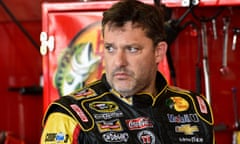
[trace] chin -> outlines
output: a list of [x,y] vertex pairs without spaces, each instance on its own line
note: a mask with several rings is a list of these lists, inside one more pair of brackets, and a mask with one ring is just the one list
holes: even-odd
[[132,95],[133,90],[131,86],[127,85],[122,85],[120,86],[115,86],[114,89],[122,95],[125,96]]
[[114,83],[114,87],[117,89],[124,91],[128,91],[132,89],[132,84],[128,81],[123,81],[125,82],[122,81],[120,82]]

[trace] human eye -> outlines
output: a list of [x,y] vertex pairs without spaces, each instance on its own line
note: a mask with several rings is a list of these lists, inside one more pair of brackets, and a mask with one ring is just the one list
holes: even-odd
[[110,44],[105,44],[104,46],[108,53],[113,53],[114,51],[114,47]]
[[141,50],[138,48],[133,46],[129,46],[127,49],[129,53],[137,53]]

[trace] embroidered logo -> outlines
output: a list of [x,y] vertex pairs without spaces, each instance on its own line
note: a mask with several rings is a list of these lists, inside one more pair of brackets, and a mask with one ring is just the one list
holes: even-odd
[[114,112],[119,109],[119,108],[115,102],[109,101],[95,101],[97,102],[93,102],[89,104],[89,107],[94,110],[98,112],[103,112],[101,113],[108,112]]
[[185,124],[183,125],[177,126],[175,127],[175,131],[179,133],[184,133],[186,135],[192,135],[195,133],[193,132],[198,132],[199,130],[197,126],[192,126],[189,124]]
[[172,114],[167,114],[169,122],[172,123],[188,123],[195,122],[195,123],[199,122],[199,118],[198,118],[197,114],[180,114],[176,115]]
[[131,130],[143,129],[146,128],[153,127],[153,123],[152,122],[149,118],[145,117],[138,117],[140,118],[126,120],[126,123],[130,131]]
[[138,138],[141,143],[142,144],[155,144],[155,136],[154,135],[151,131],[145,130],[141,131],[137,134],[137,136]]
[[179,112],[185,111],[188,110],[189,106],[189,103],[184,98],[176,96],[177,97],[172,97],[166,100],[166,104],[170,109],[174,109]]
[[108,133],[104,133],[102,136],[102,138],[103,138],[105,142],[112,142],[110,143],[116,142],[114,143],[119,142],[127,142],[129,138],[129,137],[128,133],[124,132],[123,133],[111,132],[106,132]]
[[69,136],[68,135],[61,132],[57,133],[47,133],[46,135],[45,142],[54,142],[61,143],[59,142],[67,143]]
[[98,120],[102,119],[106,120],[114,118],[118,118],[123,117],[123,112],[119,110],[119,111],[107,113],[95,114],[94,113],[94,118]]
[[77,114],[83,122],[88,122],[88,118],[87,117],[79,106],[75,104],[70,105],[71,107]]
[[96,122],[98,129],[102,134],[102,132],[111,131],[122,131],[122,127],[120,122],[119,119],[114,119],[116,120],[103,121],[105,120],[101,121],[98,121]]
[[197,99],[200,107],[200,111],[203,113],[207,114],[208,113],[206,104],[205,103],[203,99],[199,96],[197,96]]
[[76,98],[81,97],[86,97],[95,96],[96,94],[94,90],[89,88],[85,88],[87,89],[84,89],[76,93],[74,93],[74,97]]

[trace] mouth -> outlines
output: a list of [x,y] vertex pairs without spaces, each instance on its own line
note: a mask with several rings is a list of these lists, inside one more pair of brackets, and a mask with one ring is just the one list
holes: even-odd
[[129,74],[125,72],[116,72],[115,74],[114,72],[114,77],[119,80],[125,80],[129,78]]

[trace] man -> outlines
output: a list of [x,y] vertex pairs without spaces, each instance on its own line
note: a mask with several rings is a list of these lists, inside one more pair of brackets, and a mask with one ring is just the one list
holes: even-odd
[[103,14],[102,29],[104,44],[104,60],[106,73],[102,75],[102,79],[84,87],[80,90],[74,92],[69,96],[65,96],[51,104],[44,118],[44,128],[41,139],[42,144],[52,143],[95,144],[113,143],[130,144],[168,144],[193,143],[214,144],[213,119],[211,109],[207,102],[202,96],[189,91],[169,86],[162,74],[157,71],[157,64],[165,57],[167,46],[165,39],[163,24],[163,14],[160,9],[135,0],[125,0],[115,4]]

